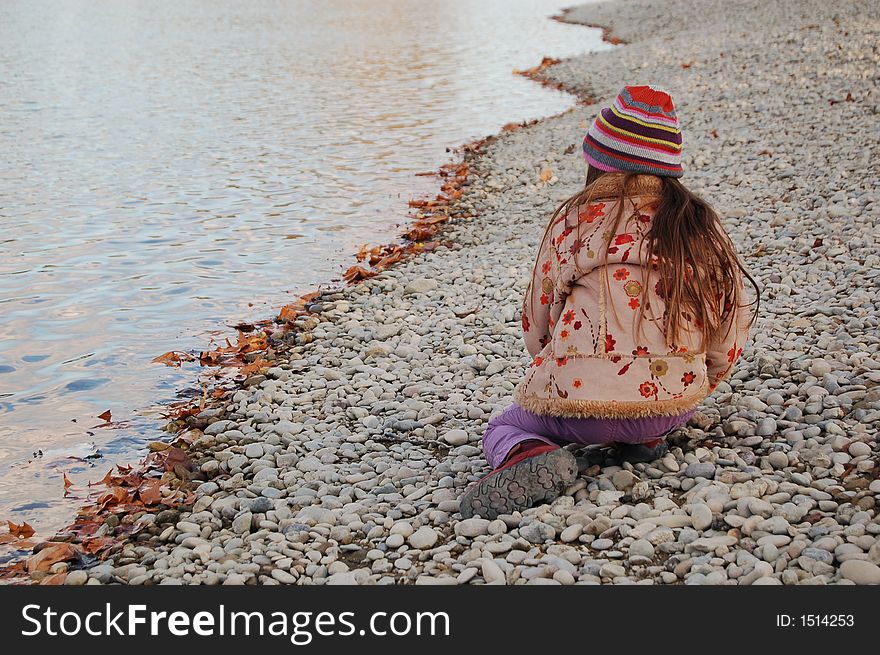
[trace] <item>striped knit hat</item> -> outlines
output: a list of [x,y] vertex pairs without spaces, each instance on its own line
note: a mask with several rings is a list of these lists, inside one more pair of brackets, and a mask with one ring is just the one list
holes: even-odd
[[583,143],[584,158],[593,166],[604,171],[631,171],[669,177],[681,177],[684,172],[681,165],[681,149],[682,139],[680,126],[672,99],[665,91],[648,86],[626,86],[620,92],[610,107],[603,108],[589,129]]

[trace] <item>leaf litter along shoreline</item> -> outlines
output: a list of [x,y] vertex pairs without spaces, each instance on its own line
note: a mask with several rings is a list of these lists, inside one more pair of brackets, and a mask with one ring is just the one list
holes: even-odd
[[[457,205],[480,220],[450,222],[447,234],[456,247],[403,262],[321,301],[320,313],[299,319],[305,332],[258,384],[235,391],[223,413],[207,408],[196,469],[210,479],[199,486],[191,511],[169,510],[95,567],[71,572],[66,584],[475,584],[842,584],[879,582],[877,428],[880,417],[880,368],[871,361],[879,346],[870,270],[880,264],[875,245],[863,237],[876,227],[879,199],[860,175],[872,165],[857,133],[879,103],[878,92],[859,83],[877,59],[869,44],[880,20],[868,3],[850,1],[831,6],[812,0],[801,5],[745,0],[666,0],[660,13],[655,2],[634,0],[574,7],[566,19],[609,26],[628,46],[569,59],[541,71],[553,82],[597,98],[613,97],[624,74],[673,89],[686,123],[688,187],[710,196],[767,293],[766,313],[739,369],[675,436],[664,460],[628,468],[611,464],[600,448],[580,453],[581,477],[556,502],[492,521],[459,518],[457,498],[469,482],[487,471],[478,442],[487,418],[506,403],[524,364],[516,307],[547,210],[583,182],[582,165],[572,157],[590,111],[579,108],[502,135],[469,163],[474,174]],[[835,146],[800,139],[817,110],[832,114],[822,127]],[[805,98],[789,80],[806,75],[820,90]],[[690,18],[676,29],[668,23],[670,13]],[[784,118],[791,131],[767,129]]]
[[[147,526],[138,520],[144,515],[192,510],[195,482],[205,482],[193,468],[192,458],[201,429],[223,418],[224,401],[234,391],[259,384],[266,376],[262,374],[285,356],[285,350],[310,342],[316,316],[321,316],[321,299],[337,300],[346,290],[331,282],[282,306],[275,317],[231,326],[237,331],[235,344],[226,336],[224,342],[204,351],[169,351],[154,358],[152,363],[175,366],[193,362],[206,369],[197,376],[203,393],[197,404],[185,400],[169,403],[164,417],[170,421],[162,429],[175,435],[169,439],[149,442],[149,453],[137,466],[113,465],[100,481],[87,483],[89,501],[82,506],[73,522],[48,539],[34,540],[35,531],[26,521],[19,525],[7,520],[7,532],[0,535],[0,547],[10,546],[13,550],[0,554],[8,560],[0,568],[0,582],[64,585],[69,571],[81,570],[111,556]],[[480,155],[498,136],[534,125],[542,118],[504,124],[498,134],[480,138],[449,150],[461,154],[461,159],[441,165],[438,169],[414,174],[420,177],[438,177],[442,182],[435,198],[408,200],[410,221],[399,234],[399,240],[380,245],[363,244],[353,256],[357,262],[344,271],[340,281],[350,286],[374,277],[404,260],[442,248],[455,248],[454,242],[441,240],[447,222],[475,218],[455,206],[468,183],[469,163]],[[525,71],[511,71],[562,92],[566,90],[562,84],[548,82],[540,73],[561,60],[545,57],[539,65]],[[65,497],[76,487],[63,475]],[[112,426],[109,410],[98,417]],[[91,491],[91,487],[106,487],[105,491]],[[576,96],[581,104],[588,101],[582,96]]]

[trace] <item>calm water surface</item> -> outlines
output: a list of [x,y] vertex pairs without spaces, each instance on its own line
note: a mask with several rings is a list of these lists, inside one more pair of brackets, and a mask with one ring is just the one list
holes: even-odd
[[[79,501],[63,498],[62,471],[79,484],[99,479],[114,462],[135,462],[161,423],[156,409],[195,381],[197,373],[149,363],[153,357],[169,350],[205,349],[211,338],[239,321],[266,317],[291,298],[339,276],[358,244],[392,241],[407,216],[406,200],[437,192],[437,181],[413,173],[436,168],[451,157],[446,148],[495,132],[504,124],[567,110],[573,99],[510,73],[534,65],[545,55],[562,57],[605,48],[598,31],[547,20],[565,3],[549,0],[196,1],[5,1],[0,6],[0,318],[0,519],[26,520],[45,534],[69,520]],[[106,409],[130,424],[124,429],[93,429]]]

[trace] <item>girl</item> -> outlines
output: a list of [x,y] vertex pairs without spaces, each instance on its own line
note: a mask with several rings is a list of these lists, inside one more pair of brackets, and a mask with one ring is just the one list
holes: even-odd
[[[582,146],[588,166],[586,188],[565,201],[553,214],[544,234],[522,308],[524,340],[533,362],[515,392],[513,405],[490,421],[482,441],[484,452],[493,471],[466,490],[459,507],[464,518],[479,515],[489,519],[556,498],[577,476],[576,458],[562,445],[617,443],[623,459],[632,462],[652,461],[666,453],[665,436],[687,422],[702,400],[730,373],[757,315],[758,286],[742,265],[713,208],[681,185],[681,133],[673,101],[666,92],[647,86],[626,86],[592,123]],[[745,313],[743,274],[756,289],[754,316]]]

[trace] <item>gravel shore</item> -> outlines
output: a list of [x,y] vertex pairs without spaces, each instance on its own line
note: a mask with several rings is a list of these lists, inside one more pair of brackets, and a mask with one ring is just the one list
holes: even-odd
[[625,84],[659,84],[673,94],[683,124],[685,183],[715,205],[750,270],[763,288],[762,314],[733,377],[706,400],[688,425],[672,437],[670,454],[651,464],[608,466],[603,448],[578,452],[582,476],[556,502],[492,521],[460,518],[457,499],[469,483],[488,471],[479,444],[487,420],[506,406],[528,360],[521,338],[518,309],[541,231],[552,208],[584,182],[579,140],[599,107],[588,105],[499,137],[471,161],[472,179],[452,212],[460,215],[445,233],[456,245],[414,259],[321,301],[321,311],[302,323],[308,334],[269,370],[265,382],[237,391],[226,409],[206,411],[210,423],[197,443],[198,465],[209,480],[199,486],[192,513],[144,514],[142,534],[104,564],[68,576],[67,584],[129,583],[134,584],[825,584],[880,583],[878,424],[880,420],[880,359],[878,333],[878,149],[880,5],[862,1],[620,0],[573,9],[566,20],[604,26],[625,45],[563,62],[543,72],[548,79],[604,104]]

